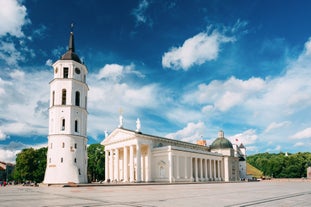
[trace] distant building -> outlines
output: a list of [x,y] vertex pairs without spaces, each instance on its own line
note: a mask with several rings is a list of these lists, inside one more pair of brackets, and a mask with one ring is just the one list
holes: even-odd
[[0,160],[0,181],[8,181],[12,175],[14,168],[15,165],[14,164],[2,162]]
[[86,83],[86,76],[88,72],[86,67],[75,52],[73,31],[70,35],[68,51],[58,60],[53,64],[54,78],[50,83],[50,96],[49,119],[48,151],[47,154],[47,164],[44,181],[43,182],[47,184],[56,184],[72,182],[77,183],[87,183],[87,113],[87,99],[88,87]]
[[[106,181],[141,182],[187,182],[230,181],[238,181],[241,179],[240,174],[246,174],[246,163],[242,173],[239,165],[240,161],[246,158],[244,146],[237,146],[233,147],[232,143],[224,137],[224,131],[219,131],[217,139],[209,146],[205,146],[201,144],[194,144],[177,140],[160,137],[141,133],[140,130],[131,130],[123,128],[123,124],[119,123],[119,128],[116,129],[104,139],[102,143],[105,147],[105,173]],[[123,118],[119,119],[123,122]]]

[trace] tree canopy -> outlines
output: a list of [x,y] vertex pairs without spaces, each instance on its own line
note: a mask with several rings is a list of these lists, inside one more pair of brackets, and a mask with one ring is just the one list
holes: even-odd
[[105,155],[104,146],[98,143],[99,144],[92,144],[88,147],[87,152],[88,150],[88,177],[89,181],[101,181],[105,179]]
[[299,178],[306,177],[306,168],[311,165],[311,153],[307,152],[298,152],[300,153],[293,154],[277,153],[279,154],[261,153],[249,156],[246,161],[255,167],[261,170],[264,174],[266,176],[277,178]]
[[46,165],[46,159],[47,149],[45,146],[44,148],[36,149],[38,150],[31,148],[24,149],[19,153],[17,155],[16,161],[16,165],[14,171],[14,179],[19,182],[31,181],[38,182],[42,182],[44,178],[44,176]]

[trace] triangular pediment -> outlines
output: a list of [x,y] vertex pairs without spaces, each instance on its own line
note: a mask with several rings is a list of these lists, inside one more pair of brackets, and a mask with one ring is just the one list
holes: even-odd
[[117,128],[110,134],[100,143],[103,145],[108,145],[110,144],[119,142],[131,139],[135,137],[136,135],[137,134],[133,131],[120,128]]

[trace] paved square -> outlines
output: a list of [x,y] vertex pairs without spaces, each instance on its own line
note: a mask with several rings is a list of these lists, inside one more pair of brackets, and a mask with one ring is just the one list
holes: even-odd
[[273,181],[269,182],[229,183],[187,184],[161,185],[148,185],[104,186],[68,187],[64,188],[60,187],[35,187],[9,186],[0,188],[0,206],[21,206],[25,207],[30,206],[85,206],[132,207],[155,207],[159,206],[168,207],[179,206],[177,207],[190,206],[250,206],[311,206],[311,182],[295,181]]

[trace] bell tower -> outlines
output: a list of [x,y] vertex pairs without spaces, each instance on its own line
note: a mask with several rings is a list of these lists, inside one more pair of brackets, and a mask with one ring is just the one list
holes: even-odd
[[50,84],[49,126],[48,143],[47,164],[45,174],[44,183],[49,184],[61,184],[70,182],[77,183],[87,183],[87,102],[88,85],[86,83],[86,76],[88,72],[87,68],[75,52],[74,39],[74,32],[70,31],[69,46],[67,52],[58,60],[53,65],[54,77]]

